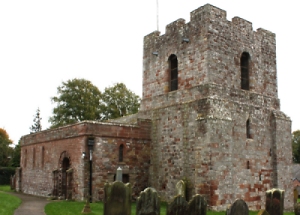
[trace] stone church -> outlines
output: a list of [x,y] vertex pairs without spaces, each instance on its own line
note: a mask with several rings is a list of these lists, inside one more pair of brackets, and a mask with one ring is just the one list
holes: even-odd
[[190,22],[186,23],[182,18],[167,25],[164,36],[156,31],[144,37],[143,68],[143,94],[140,109],[137,114],[105,122],[87,121],[23,136],[21,140],[21,166],[17,172],[17,190],[30,194],[41,196],[54,196],[66,199],[83,200],[89,193],[93,201],[103,200],[105,183],[114,181],[117,168],[121,167],[123,171],[123,181],[132,184],[133,199],[145,188],[150,186],[156,189],[163,200],[169,200],[176,194],[175,185],[181,178],[187,181],[188,198],[196,193],[204,195],[211,209],[223,210],[238,197],[246,201],[250,209],[257,210],[265,207],[265,191],[275,187],[285,190],[285,208],[293,208],[291,165],[292,161],[291,138],[291,119],[281,112],[277,88],[276,51],[275,34],[261,28],[253,31],[251,22],[235,16],[230,22],[226,19],[226,11],[208,4],[190,12]]

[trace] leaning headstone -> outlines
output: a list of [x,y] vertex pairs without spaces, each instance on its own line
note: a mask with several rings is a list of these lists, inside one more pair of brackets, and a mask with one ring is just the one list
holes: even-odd
[[294,207],[294,211],[295,215],[300,215],[300,202],[299,202],[297,203],[296,203]]
[[267,210],[269,214],[274,215],[283,215],[284,203],[284,190],[276,189],[273,189],[266,191],[266,212]]
[[136,215],[160,215],[160,200],[156,190],[153,188],[146,188],[145,190],[140,193],[140,195],[137,200],[136,207]]
[[116,181],[112,183],[106,183],[104,187],[105,196],[104,199],[104,215],[130,215],[131,213],[131,186],[128,182],[125,186],[124,182]]
[[259,211],[257,215],[271,215],[264,209],[263,209]]
[[193,215],[206,215],[207,202],[206,201],[203,196],[202,196],[198,194],[194,196],[193,196],[191,200],[189,201],[188,206],[188,213],[186,214]]
[[178,195],[180,195],[184,197],[185,199],[186,197],[185,193],[186,189],[186,186],[184,181],[182,180],[180,180],[176,185],[177,196]]
[[237,199],[230,207],[227,211],[226,214],[229,215],[249,215],[249,211],[248,206],[245,201],[241,199]]
[[185,199],[182,195],[177,195],[173,200],[168,207],[167,211],[167,215],[183,215],[187,214],[188,206],[188,204]]

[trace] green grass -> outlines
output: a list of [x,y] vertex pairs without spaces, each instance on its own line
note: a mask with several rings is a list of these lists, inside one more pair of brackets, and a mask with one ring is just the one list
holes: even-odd
[[[45,210],[46,214],[49,215],[82,215],[81,211],[84,207],[85,203],[83,202],[60,201],[59,201],[55,201],[46,205]],[[90,205],[92,212],[87,215],[103,215],[103,204],[104,203],[101,202],[97,203],[91,203]],[[167,205],[166,203],[161,203],[161,215],[166,215]],[[219,212],[213,211],[207,211],[207,215],[223,215],[226,213],[223,211]],[[131,209],[131,215],[135,215],[136,206],[133,202]],[[258,211],[251,211],[250,210],[249,215],[257,215]],[[284,213],[284,215],[294,215],[294,213],[292,212],[287,212],[289,213]]]
[[11,191],[10,186],[11,185],[0,185],[0,191],[4,191],[7,192]]
[[[21,203],[21,199],[20,199],[17,197],[11,195],[2,191],[0,191],[0,214],[11,215],[13,215],[14,211]],[[1,187],[2,189],[2,186]]]

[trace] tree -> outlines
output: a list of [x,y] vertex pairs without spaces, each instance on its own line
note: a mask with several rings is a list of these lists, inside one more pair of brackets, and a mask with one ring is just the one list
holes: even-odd
[[20,141],[19,141],[17,145],[13,148],[11,157],[10,162],[10,164],[9,165],[13,167],[19,167],[20,165],[21,150]]
[[53,125],[51,125],[52,128],[61,126],[82,121],[87,120],[98,120],[100,117],[100,105],[101,93],[97,87],[93,85],[90,81],[83,79],[73,79],[66,82],[62,82],[62,85],[57,88],[58,96],[52,97],[51,99],[53,103],[56,103],[56,106],[53,110],[53,116],[49,118],[49,122]]
[[297,130],[292,133],[292,145],[293,161],[296,163],[300,163],[300,130]]
[[5,129],[0,128],[0,166],[5,167],[9,166],[9,161],[13,150],[10,146],[11,143],[12,145],[12,141],[9,138],[9,136]]
[[32,131],[29,133],[33,133],[41,131],[42,129],[41,121],[42,119],[40,116],[40,109],[38,108],[36,112],[36,115],[34,117],[34,121],[33,119],[34,124],[30,127],[30,131]]
[[102,95],[101,106],[102,112],[101,116],[101,120],[105,120],[112,119],[132,114],[137,113],[140,105],[140,97],[128,89],[127,88],[124,83],[119,83],[115,84],[111,87],[105,88],[105,90],[103,94]]

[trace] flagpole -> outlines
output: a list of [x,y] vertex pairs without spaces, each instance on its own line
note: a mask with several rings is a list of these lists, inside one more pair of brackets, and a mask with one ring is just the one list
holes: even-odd
[[158,7],[159,9],[158,4],[158,0],[156,0],[156,4],[157,18],[157,31],[159,31],[159,10]]

